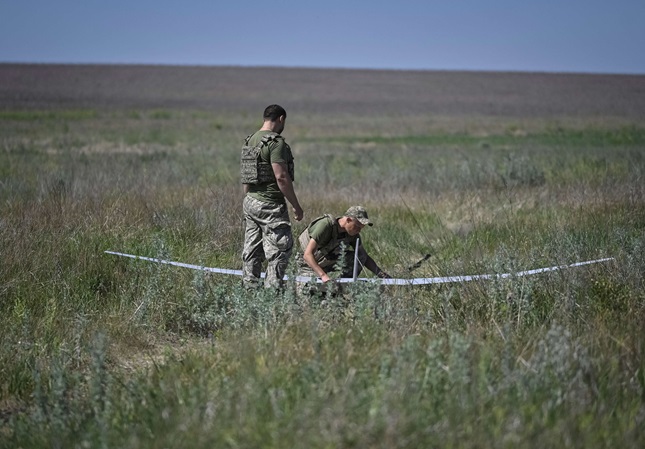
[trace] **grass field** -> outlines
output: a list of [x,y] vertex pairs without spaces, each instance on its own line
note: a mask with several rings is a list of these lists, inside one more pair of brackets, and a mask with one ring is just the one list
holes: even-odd
[[[493,447],[644,447],[645,429],[645,76],[187,67],[0,65],[0,372],[0,448],[81,447],[470,448]],[[280,102],[289,114],[284,134],[296,157],[296,188],[308,221],[323,213],[341,214],[351,204],[365,205],[376,224],[361,235],[367,249],[382,267],[397,278],[513,272],[608,257],[611,262],[525,277],[417,287],[350,286],[345,298],[297,299],[292,283],[282,296],[242,290],[239,279],[110,256],[105,249],[208,266],[240,269],[242,237],[239,149],[244,137],[259,127],[265,105]],[[433,256],[412,273],[407,268],[428,253]],[[294,222],[296,235],[305,227]]]

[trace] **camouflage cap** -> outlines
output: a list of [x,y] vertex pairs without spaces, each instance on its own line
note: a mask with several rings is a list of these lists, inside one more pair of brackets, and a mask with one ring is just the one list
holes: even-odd
[[367,212],[364,207],[360,206],[351,206],[344,215],[350,217],[357,219],[361,224],[366,225],[373,226],[373,221],[369,220]]

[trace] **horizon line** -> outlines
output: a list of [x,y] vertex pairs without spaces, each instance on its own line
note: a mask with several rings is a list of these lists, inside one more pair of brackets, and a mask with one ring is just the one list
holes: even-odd
[[374,71],[407,72],[449,72],[472,73],[499,73],[532,74],[577,75],[622,76],[645,76],[645,72],[592,71],[544,70],[499,69],[457,68],[401,68],[367,67],[325,66],[287,65],[221,64],[178,63],[128,62],[96,62],[28,61],[12,60],[6,61],[0,59],[0,65],[40,65],[63,66],[130,66],[155,67],[215,68],[273,69],[314,70]]

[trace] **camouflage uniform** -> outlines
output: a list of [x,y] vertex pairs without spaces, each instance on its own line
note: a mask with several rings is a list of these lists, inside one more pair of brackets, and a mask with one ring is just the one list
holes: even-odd
[[[300,249],[296,257],[298,269],[298,275],[303,276],[316,278],[317,276],[313,270],[304,260],[303,254],[310,240],[310,229],[322,220],[331,231],[331,236],[329,241],[325,242],[320,242],[319,246],[314,253],[314,257],[316,261],[325,272],[329,273],[342,267],[341,277],[352,277],[356,245],[359,235],[351,236],[341,231],[337,219],[327,214],[312,221],[308,227],[304,230],[298,238]],[[358,256],[359,262],[358,273],[360,273],[367,259],[367,254],[363,247],[359,245],[358,252]]]
[[263,202],[247,195],[243,202],[243,209],[246,228],[243,255],[243,280],[246,286],[254,286],[258,284],[264,258],[268,261],[265,283],[266,287],[280,287],[285,274],[289,259],[292,253],[293,240],[290,220],[286,204],[276,204]]
[[342,217],[335,218],[328,214],[313,220],[301,234],[298,239],[300,250],[296,258],[299,276],[311,278],[312,282],[298,284],[297,292],[303,295],[315,295],[319,293],[331,294],[332,296],[343,295],[343,290],[340,283],[327,281],[323,283],[313,283],[318,276],[314,270],[304,259],[304,254],[313,239],[316,244],[316,248],[312,254],[314,261],[326,274],[320,277],[325,278],[332,272],[337,271],[343,279],[353,277],[354,262],[358,258],[357,275],[365,267],[381,279],[390,277],[386,272],[380,269],[376,263],[367,253],[364,248],[359,242],[359,234],[362,228],[356,226],[355,222],[359,222],[364,226],[372,226],[373,222],[369,218],[366,210],[361,206],[351,206]]
[[[264,285],[270,287],[280,288],[285,274],[289,259],[292,253],[293,239],[288,209],[284,196],[280,190],[272,172],[266,172],[270,180],[262,179],[257,183],[248,185],[249,190],[243,201],[243,211],[245,223],[245,233],[243,253],[243,283],[248,287],[258,286],[263,263],[266,259],[268,263]],[[246,138],[245,145],[258,145],[264,137],[265,141],[261,155],[262,163],[269,166],[273,162],[283,162],[288,166],[291,179],[293,180],[293,158],[290,148],[281,136],[275,133],[260,131]]]

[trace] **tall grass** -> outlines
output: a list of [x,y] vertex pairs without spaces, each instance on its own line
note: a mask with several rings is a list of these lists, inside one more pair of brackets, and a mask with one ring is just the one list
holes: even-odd
[[[0,117],[0,313],[0,447],[84,446],[93,447],[187,446],[192,447],[642,447],[645,415],[644,339],[645,208],[643,131],[639,126],[534,127],[521,133],[511,124],[498,133],[437,131],[383,136],[361,120],[346,124],[345,136],[331,136],[295,120],[291,142],[297,157],[296,187],[309,219],[326,212],[340,215],[350,204],[364,204],[377,224],[361,234],[368,252],[391,274],[403,277],[512,272],[611,256],[613,262],[529,277],[409,288],[354,284],[338,297],[301,298],[290,283],[284,295],[243,290],[238,279],[104,255],[108,249],[211,266],[239,268],[242,242],[241,191],[237,184],[238,142],[257,124],[243,116],[159,109],[148,111],[4,113]],[[428,253],[433,256],[412,272],[409,267]],[[297,234],[306,223],[294,223]]]

